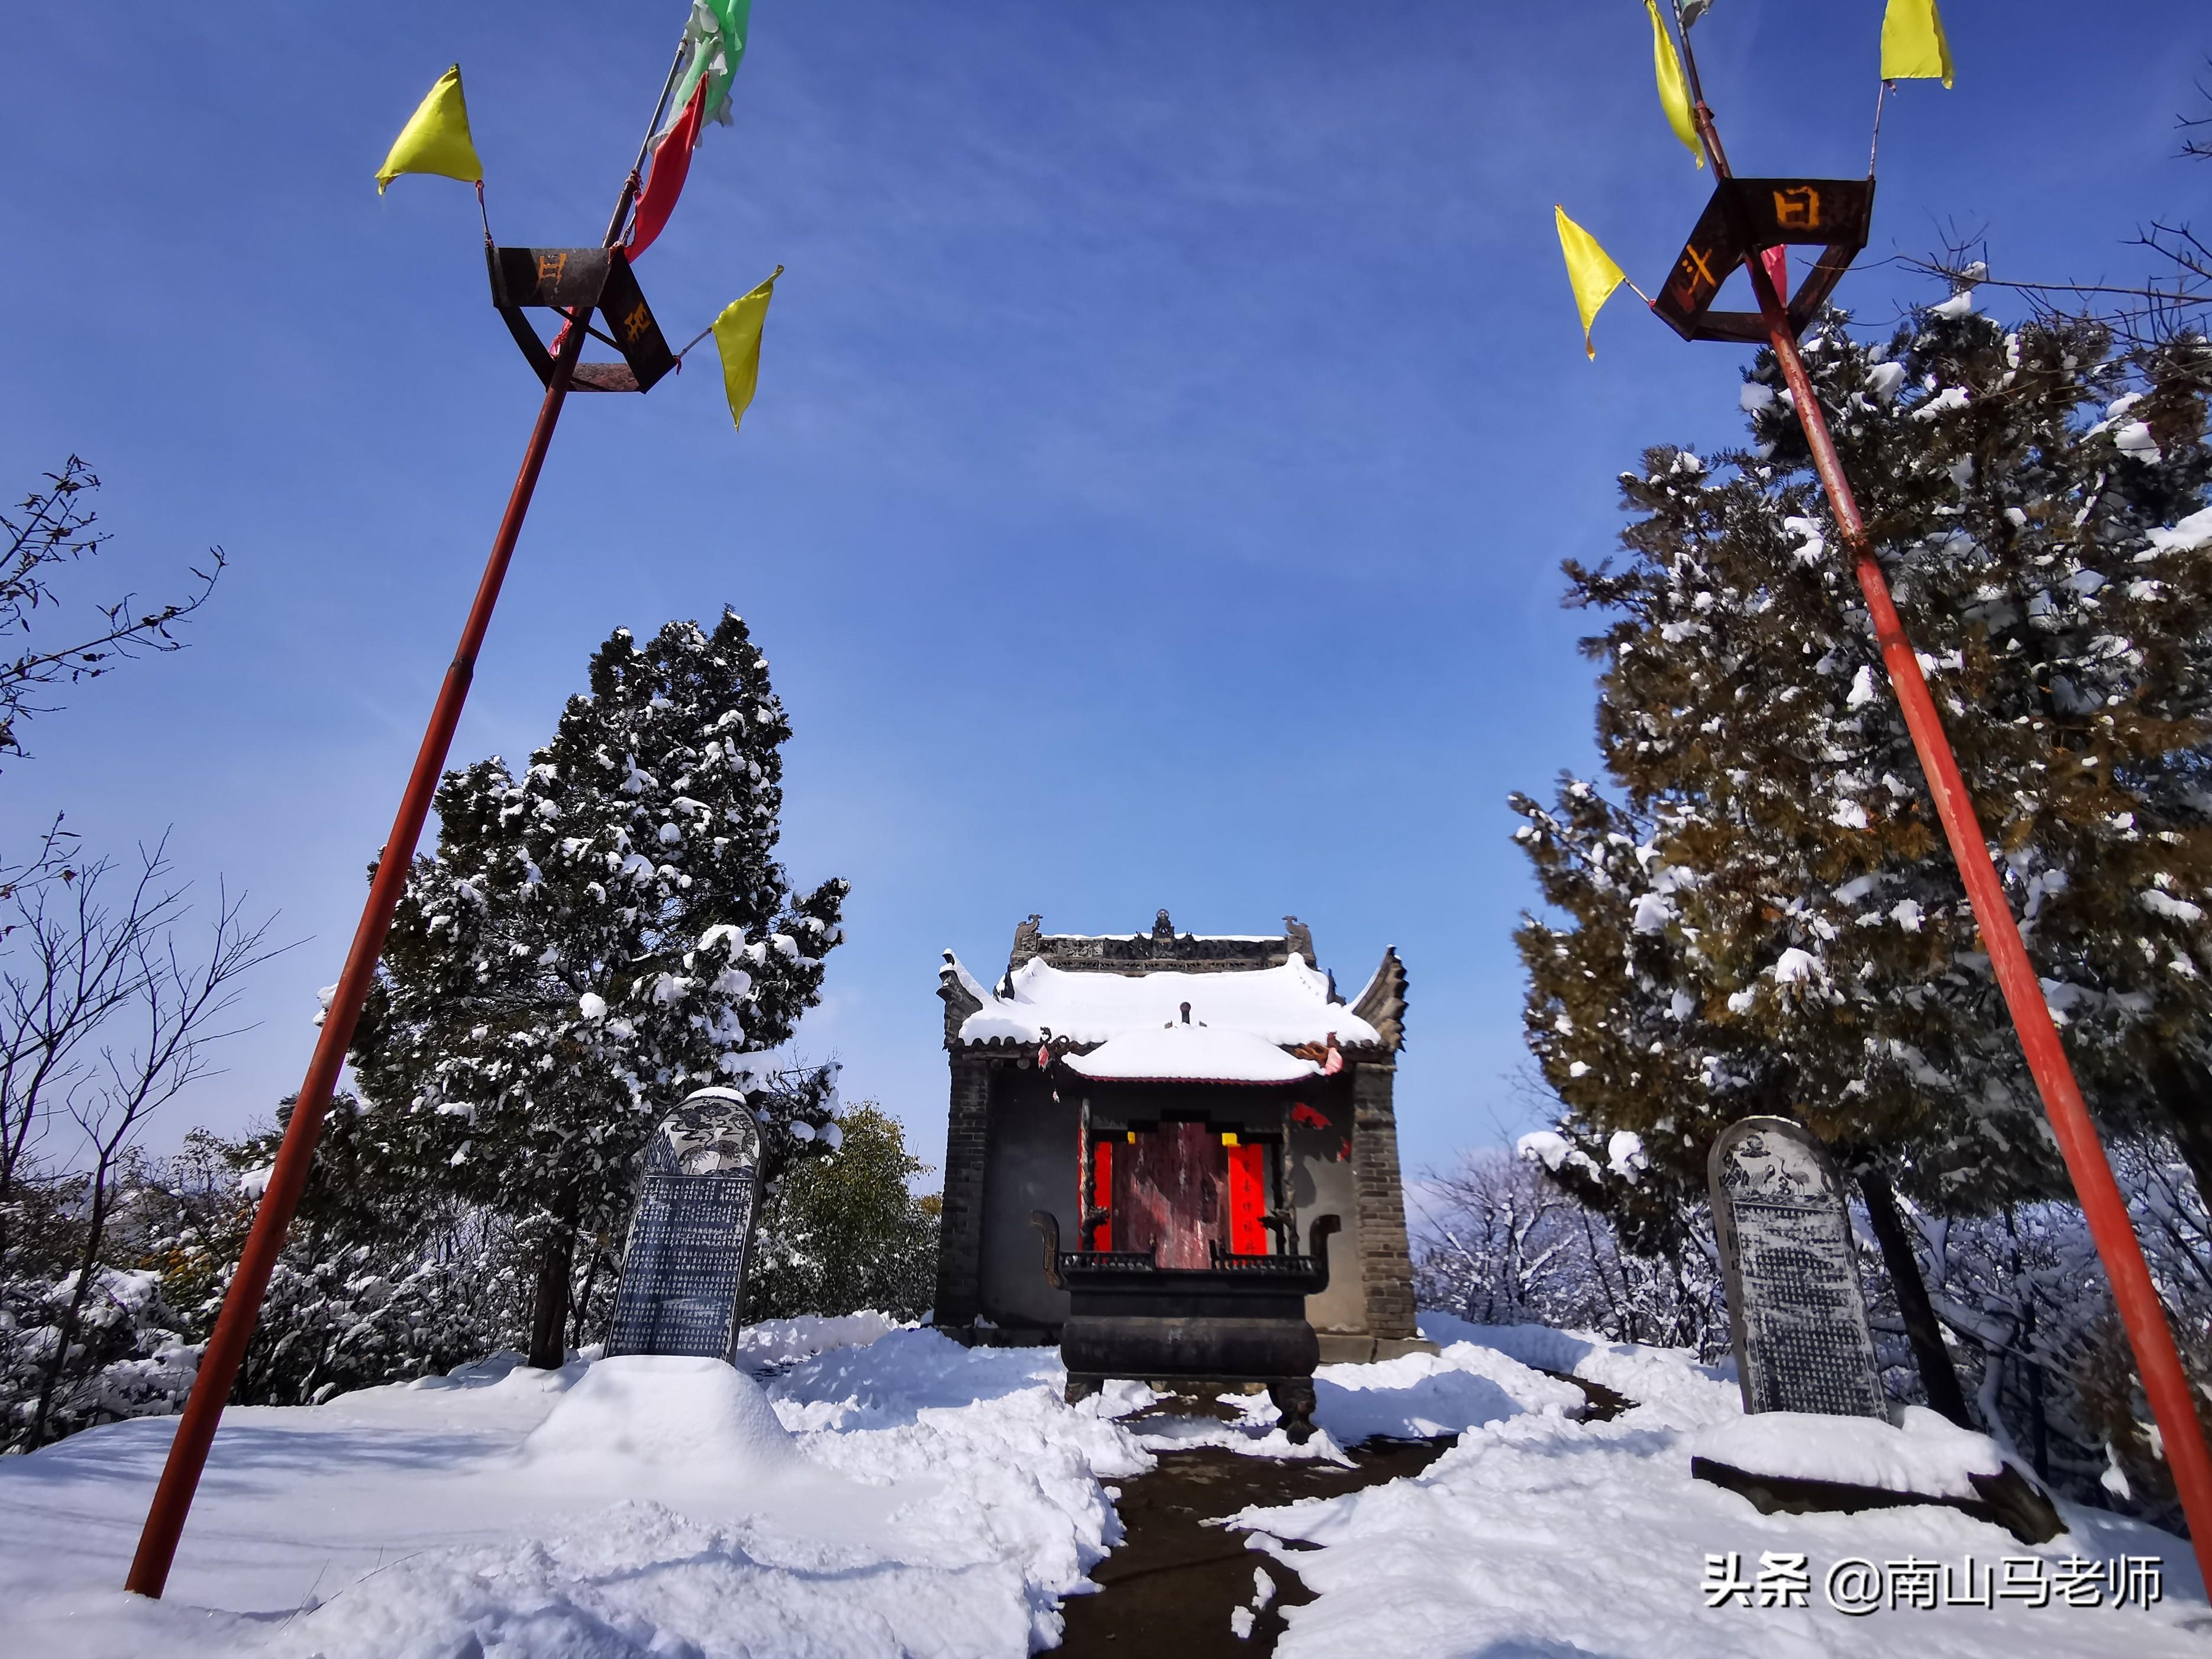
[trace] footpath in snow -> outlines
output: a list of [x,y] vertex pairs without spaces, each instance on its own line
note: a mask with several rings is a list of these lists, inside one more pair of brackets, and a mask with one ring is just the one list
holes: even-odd
[[[1070,1409],[1053,1350],[963,1350],[931,1331],[863,1316],[777,1322],[746,1333],[745,1376],[704,1362],[623,1359],[537,1372],[503,1357],[419,1383],[365,1390],[310,1408],[243,1408],[228,1413],[165,1601],[143,1602],[118,1589],[173,1423],[155,1419],[108,1425],[0,1466],[0,1651],[13,1658],[269,1655],[296,1659],[683,1659],[1021,1656],[1060,1640],[1062,1604],[1120,1539],[1110,1491],[1188,1446],[1210,1445],[1260,1458],[1328,1458],[1367,1436],[1460,1438],[1423,1473],[1335,1498],[1247,1509],[1236,1521],[1273,1577],[1295,1572],[1316,1599],[1286,1609],[1282,1655],[1668,1659],[1670,1656],[2212,1656],[2212,1621],[2184,1543],[2154,1530],[2069,1509],[2070,1533],[2035,1550],[1961,1514],[1929,1509],[1763,1518],[1743,1499],[1689,1478],[1691,1444],[1738,1413],[1734,1383],[1679,1354],[1540,1331],[1425,1320],[1443,1355],[1322,1370],[1316,1439],[1292,1449],[1258,1399],[1230,1420],[1127,1419],[1152,1396],[1129,1384]],[[2164,1600],[2155,1606],[1912,1607],[1923,1563],[1941,1574],[2033,1559],[2045,1582],[2087,1582],[2074,1558],[2161,1557]],[[1805,1606],[1707,1605],[1710,1556],[1758,1583],[1762,1557],[1804,1557]],[[1828,1605],[1826,1576],[1852,1559],[1908,1588],[1902,1605],[1853,1617]],[[1636,1402],[1609,1422],[1578,1420],[1583,1392],[1544,1371],[1574,1375]],[[1790,1571],[1769,1567],[1766,1590],[1786,1603]]]

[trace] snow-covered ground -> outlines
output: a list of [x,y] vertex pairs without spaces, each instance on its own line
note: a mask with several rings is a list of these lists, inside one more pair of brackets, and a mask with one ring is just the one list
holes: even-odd
[[[112,1425],[0,1466],[0,1652],[15,1656],[261,1654],[331,1659],[805,1659],[805,1656],[1018,1656],[1058,1639],[1058,1605],[1117,1538],[1110,1492],[1176,1445],[1223,1443],[1256,1456],[1294,1455],[1261,1399],[1231,1422],[1127,1418],[1150,1397],[1129,1384],[1071,1410],[1052,1350],[964,1350],[933,1333],[867,1316],[766,1325],[747,1333],[744,1358],[759,1382],[697,1362],[619,1360],[537,1372],[501,1358],[422,1384],[366,1390],[308,1409],[239,1409],[228,1414],[165,1601],[150,1604],[117,1589],[173,1425],[162,1419]],[[1461,1434],[1460,1443],[1422,1475],[1328,1501],[1248,1512],[1255,1545],[1299,1572],[1320,1599],[1290,1611],[1285,1655],[1697,1656],[1916,1652],[1929,1655],[2212,1655],[2212,1626],[2185,1546],[2164,1534],[2069,1511],[2075,1532],[2032,1552],[1995,1528],[1937,1510],[1771,1519],[1687,1474],[1693,1437],[1736,1413],[1734,1385],[1676,1353],[1431,1320],[1444,1354],[1322,1370],[1317,1437],[1294,1455],[1328,1456],[1364,1436]],[[1823,1577],[1835,1561],[2039,1559],[2049,1573],[2071,1554],[2162,1556],[2165,1601],[2148,1610],[2021,1605],[1844,1616],[1825,1605]],[[1764,1552],[1808,1557],[1808,1607],[1705,1607],[1706,1556],[1734,1553],[1750,1583]],[[1581,1393],[1530,1366],[1577,1373],[1640,1403],[1608,1424],[1576,1421]]]
[[[1244,1512],[1255,1543],[1296,1569],[1319,1599],[1290,1613],[1284,1659],[1349,1655],[1486,1656],[1489,1659],[1813,1659],[1813,1656],[1912,1653],[1917,1659],[2129,1655],[2129,1659],[2212,1655],[2212,1620],[2185,1541],[2099,1513],[2063,1509],[2073,1531],[2037,1549],[1953,1510],[1915,1507],[1842,1515],[1761,1516],[1744,1498],[1690,1478],[1689,1460],[1700,1431],[1741,1417],[1735,1381],[1677,1352],[1607,1343],[1535,1328],[1480,1328],[1430,1314],[1422,1327],[1454,1361],[1468,1345],[1595,1382],[1639,1403],[1608,1422],[1583,1424],[1533,1410],[1474,1430],[1420,1476],[1328,1501]],[[2162,1601],[2153,1608],[2031,1604],[2069,1572],[2068,1558],[2162,1557]],[[1845,1567],[1836,1599],[1854,1605],[1878,1582],[1882,1607],[1846,1613],[1832,1606],[1826,1584],[1839,1564],[1864,1561],[1878,1577]],[[1805,1606],[1762,1606],[1761,1576],[1778,1602],[1796,1572],[1802,1567]],[[1943,1604],[1954,1592],[1979,1599],[1988,1568],[1990,1607]],[[1720,1583],[1748,1586],[1740,1595],[1705,1591],[1712,1557]],[[2014,1567],[2012,1600],[1994,1592],[2009,1558]],[[1764,1574],[1761,1557],[1804,1557]],[[1933,1571],[1932,1608],[1915,1605]]]

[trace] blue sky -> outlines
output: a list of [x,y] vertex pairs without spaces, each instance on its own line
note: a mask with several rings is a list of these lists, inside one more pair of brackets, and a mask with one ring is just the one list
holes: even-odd
[[[732,129],[710,129],[674,223],[640,265],[655,312],[679,340],[781,262],[757,404],[733,436],[712,372],[569,405],[453,753],[522,755],[543,738],[599,639],[735,605],[755,627],[793,716],[783,849],[794,879],[851,878],[848,933],[801,1044],[907,1119],[922,1157],[941,1156],[945,1084],[934,970],[946,945],[988,975],[1029,911],[1058,931],[1133,930],[1164,904],[1184,928],[1256,933],[1297,912],[1348,991],[1396,944],[1413,980],[1400,1118],[1409,1170],[1536,1121],[1521,1069],[1514,921],[1532,895],[1504,797],[1590,764],[1591,684],[1557,564],[1605,556],[1620,524],[1613,479],[1648,443],[1730,441],[1742,349],[1684,344],[1624,295],[1585,364],[1550,222],[1562,202],[1649,288],[1668,266],[1709,189],[1662,125],[1635,0],[1549,4],[759,0]],[[408,111],[448,62],[462,62],[496,232],[508,243],[595,243],[681,27],[681,0],[592,4],[15,7],[9,97],[0,109],[0,205],[17,236],[0,428],[0,486],[15,496],[72,450],[98,466],[116,576],[161,593],[210,542],[234,561],[187,651],[83,690],[0,777],[0,831],[15,838],[58,805],[94,846],[119,850],[170,825],[183,872],[243,886],[302,945],[249,988],[250,1030],[156,1137],[263,1115],[305,1066],[314,988],[331,981],[519,456],[538,390],[486,301],[475,209],[465,185],[406,178],[380,201],[370,177]],[[2136,225],[2203,204],[2212,169],[2170,159],[2212,31],[2200,6],[2157,0],[2119,12],[2045,0],[1950,0],[1958,88],[1908,85],[1886,118],[1875,243],[1842,296],[1870,324],[1928,291],[1875,259],[1935,246],[1947,224],[1987,232],[1997,274],[2130,279]],[[1850,174],[1864,170],[1881,0],[1722,0],[1698,31],[1707,91],[1739,171]]]

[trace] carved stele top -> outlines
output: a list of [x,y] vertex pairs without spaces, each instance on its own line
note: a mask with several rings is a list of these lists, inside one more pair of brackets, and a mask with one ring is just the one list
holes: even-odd
[[1726,1275],[1731,1333],[1746,1413],[1790,1411],[1887,1419],[1888,1411],[1856,1268],[1845,1195],[1838,1172],[1817,1139],[1790,1120],[1760,1115],[1731,1124],[1716,1140],[1709,1162],[1709,1186]]
[[694,1092],[659,1125],[647,1154],[646,1174],[704,1175],[749,1171],[757,1169],[761,1139],[744,1095],[732,1089],[709,1086]]

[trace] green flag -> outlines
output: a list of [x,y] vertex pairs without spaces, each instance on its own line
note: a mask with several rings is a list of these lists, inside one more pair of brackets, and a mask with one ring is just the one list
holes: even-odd
[[672,113],[682,112],[703,78],[707,86],[704,117],[727,125],[730,122],[729,85],[744,57],[752,0],[692,0],[692,11],[684,33],[687,59],[669,108]]
[[766,281],[730,304],[715,319],[712,330],[723,367],[726,392],[734,426],[741,429],[742,417],[754,398],[757,380],[762,337],[773,286],[785,269],[780,264]]

